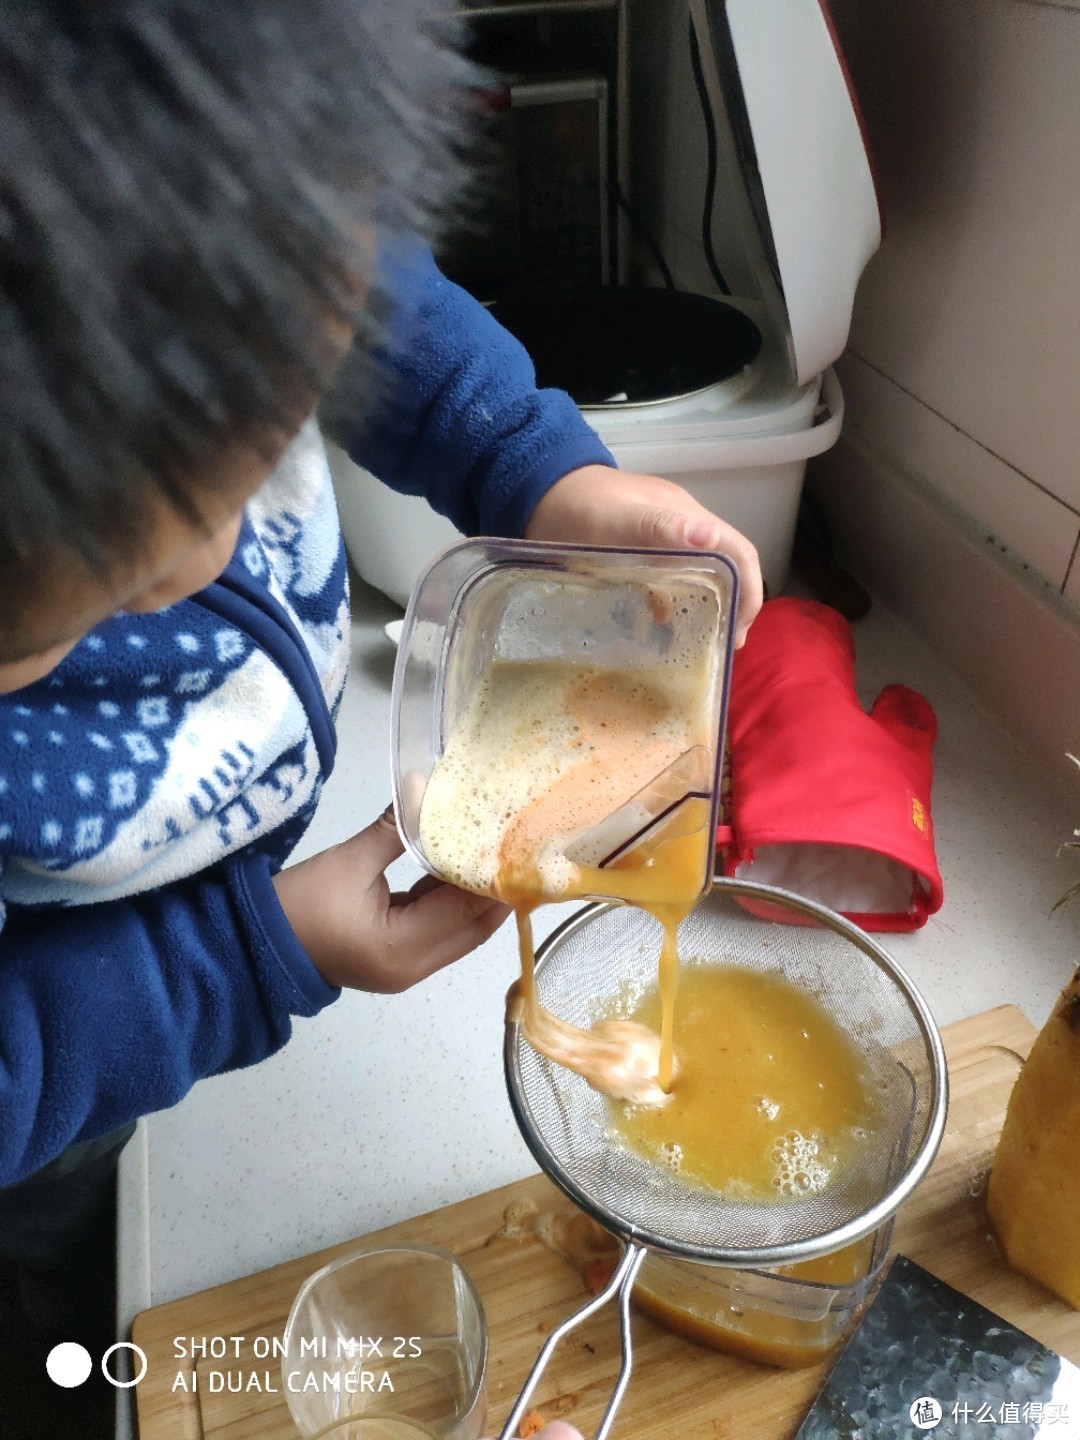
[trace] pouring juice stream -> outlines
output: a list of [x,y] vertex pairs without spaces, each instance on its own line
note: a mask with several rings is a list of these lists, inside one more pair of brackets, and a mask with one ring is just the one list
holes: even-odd
[[[711,800],[690,795],[622,857],[603,867],[571,861],[572,840],[617,810],[689,751],[716,739],[706,733],[703,678],[709,659],[707,643],[688,648],[684,641],[664,664],[615,670],[557,662],[492,664],[462,715],[428,783],[419,821],[426,852],[456,883],[502,898],[516,910],[522,969],[518,996],[527,1039],[554,1061],[574,1069],[603,1092],[644,1104],[662,1104],[672,1084],[674,996],[678,977],[676,927],[700,897],[712,865]],[[635,1022],[610,1019],[585,1032],[545,1012],[537,1001],[532,972],[531,912],[541,903],[599,896],[636,904],[656,917],[664,931],[660,968],[664,1006],[660,1037]],[[703,643],[713,631],[699,625]]]
[[601,1021],[588,1032],[566,1024],[542,1009],[536,996],[531,916],[537,905],[538,873],[532,868],[508,863],[500,868],[496,882],[497,894],[515,910],[522,974],[518,993],[524,1032],[530,1043],[550,1059],[571,1068],[607,1094],[639,1104],[657,1106],[670,1094],[675,1074],[674,1017],[679,974],[677,927],[700,898],[702,873],[709,857],[709,803],[695,798],[684,803],[698,812],[693,833],[686,833],[687,816],[678,817],[680,833],[668,839],[663,827],[635,852],[633,858],[603,870],[583,865],[562,899],[584,898],[598,894],[636,905],[650,913],[661,925],[663,934],[659,962],[661,1017],[660,1035],[636,1021],[615,1019]]

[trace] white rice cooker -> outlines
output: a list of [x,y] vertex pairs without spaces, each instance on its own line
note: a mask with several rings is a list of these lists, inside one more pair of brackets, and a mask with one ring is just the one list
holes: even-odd
[[[714,124],[718,157],[728,183],[724,202],[737,213],[743,272],[752,275],[752,294],[722,299],[657,289],[612,289],[579,295],[523,296],[494,305],[494,313],[525,345],[536,364],[538,383],[567,389],[623,468],[674,480],[756,543],[769,593],[778,594],[786,581],[806,460],[834,444],[843,418],[843,397],[831,365],[846,345],[856,285],[883,232],[877,194],[858,110],[824,0],[687,0]],[[347,547],[361,577],[404,606],[419,571],[434,552],[459,536],[453,525],[418,499],[393,493],[331,446],[331,466]]]

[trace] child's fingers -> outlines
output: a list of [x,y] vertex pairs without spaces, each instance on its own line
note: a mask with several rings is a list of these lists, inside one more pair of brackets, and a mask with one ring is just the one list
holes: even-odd
[[390,897],[392,905],[398,906],[412,903],[423,895],[447,883],[432,874],[425,874],[421,879],[417,881],[405,892],[393,892]]
[[392,895],[384,872],[405,850],[390,809],[350,839],[284,870],[273,879],[279,901],[296,936],[328,984],[381,993],[398,993],[461,957],[488,939],[510,912],[499,902],[424,876],[407,895]]
[[392,806],[389,806],[377,819],[348,839],[331,849],[353,873],[354,883],[361,882],[365,888],[379,881],[386,869],[404,854],[405,846],[398,830]]
[[398,829],[392,805],[387,807],[379,817],[361,833],[369,839],[371,860],[377,865],[379,871],[383,871],[404,853],[405,847]]
[[741,649],[751,624],[761,608],[764,598],[764,587],[757,550],[748,539],[728,524],[700,507],[700,514],[675,512],[670,522],[674,530],[683,525],[680,543],[694,548],[726,554],[735,562],[740,581],[735,643]]
[[601,465],[587,465],[564,476],[541,497],[526,527],[527,539],[570,540],[639,547],[714,550],[731,557],[741,577],[735,643],[740,646],[763,601],[763,584],[757,550],[746,537],[708,510],[680,486],[659,477],[612,469]]
[[389,988],[403,989],[461,958],[488,939],[511,912],[501,902],[467,892],[446,884],[437,883],[431,888],[426,888],[416,897],[394,905],[387,914],[390,947],[400,963],[395,965]]

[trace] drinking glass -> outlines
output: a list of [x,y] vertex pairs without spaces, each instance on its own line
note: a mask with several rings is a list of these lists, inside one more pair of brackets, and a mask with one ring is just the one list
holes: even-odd
[[381,1415],[372,1415],[351,1418],[333,1423],[318,1433],[314,1440],[440,1440],[435,1432],[418,1422],[400,1417]]
[[480,1299],[466,1271],[453,1254],[424,1244],[359,1249],[323,1268],[305,1282],[292,1306],[284,1335],[283,1388],[294,1423],[305,1440],[328,1435],[334,1440],[400,1440],[410,1434],[391,1422],[407,1421],[435,1440],[480,1440],[486,1417],[485,1377],[488,1345],[487,1328]]

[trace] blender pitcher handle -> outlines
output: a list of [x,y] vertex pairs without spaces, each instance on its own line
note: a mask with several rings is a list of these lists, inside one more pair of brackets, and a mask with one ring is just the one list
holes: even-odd
[[617,1293],[619,1302],[622,1362],[615,1386],[596,1433],[595,1440],[606,1440],[631,1375],[633,1356],[629,1305],[632,1288],[638,1271],[647,1253],[644,1247],[630,1242],[605,1288],[555,1328],[545,1342],[500,1435],[500,1440],[513,1440],[520,1420],[556,1346],[566,1335],[603,1306]]

